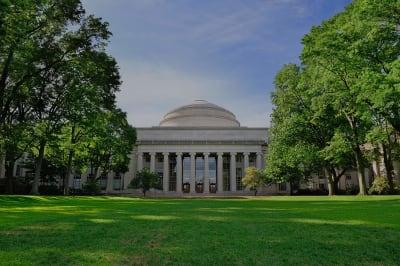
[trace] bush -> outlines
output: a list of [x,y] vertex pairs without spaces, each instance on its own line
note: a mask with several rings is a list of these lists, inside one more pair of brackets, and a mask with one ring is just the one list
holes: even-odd
[[329,194],[327,190],[323,189],[298,189],[294,195],[323,195],[327,195]]
[[89,180],[83,184],[83,193],[89,195],[96,195],[100,194],[101,190],[100,186],[97,180]]
[[151,171],[147,168],[145,168],[136,173],[136,178],[132,180],[129,186],[131,188],[139,189],[139,187],[142,191],[144,197],[145,196],[147,191],[151,188],[160,189],[162,189],[162,179],[155,173]]
[[359,186],[355,185],[351,184],[353,185],[346,185],[346,188],[343,190],[338,190],[336,194],[339,195],[357,195],[359,192]]
[[386,177],[382,176],[378,176],[376,177],[375,178],[373,183],[372,181],[372,185],[369,189],[368,192],[371,194],[376,195],[380,195],[389,194],[390,190],[389,183]]
[[62,195],[63,193],[62,189],[59,188],[55,185],[40,185],[39,187],[39,191],[40,195]]
[[378,195],[389,194],[390,192],[390,187],[387,178],[382,176],[378,176],[377,178],[376,176],[370,188],[368,193]]

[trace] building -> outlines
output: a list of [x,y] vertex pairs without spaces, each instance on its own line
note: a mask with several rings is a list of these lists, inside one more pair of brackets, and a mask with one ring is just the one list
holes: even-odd
[[[180,195],[185,194],[198,195],[219,194],[217,195],[248,194],[252,193],[243,187],[241,180],[244,175],[245,168],[252,166],[263,169],[268,133],[267,128],[253,128],[241,126],[233,113],[219,106],[203,100],[197,100],[192,103],[172,110],[165,115],[158,126],[146,128],[137,128],[137,142],[131,157],[130,171],[125,176],[125,189],[127,189],[130,181],[134,178],[137,171],[146,167],[158,174],[162,180],[163,190],[153,192],[165,195]],[[287,193],[286,187],[282,192],[278,186],[273,185],[263,189],[260,193]]]
[[[197,100],[192,103],[175,109],[169,112],[163,117],[158,126],[143,128],[137,128],[137,141],[130,156],[129,172],[123,174],[109,173],[98,177],[102,191],[106,193],[120,193],[141,194],[140,190],[130,188],[131,181],[135,179],[137,171],[147,168],[159,175],[162,189],[152,189],[149,194],[168,196],[176,196],[189,195],[193,196],[212,195],[252,195],[252,192],[244,188],[241,180],[247,167],[252,166],[260,169],[264,168],[266,152],[268,143],[268,128],[242,127],[233,113],[219,106],[203,100]],[[308,180],[299,185],[301,189],[318,190],[328,190],[327,178],[321,175],[314,175]],[[347,190],[358,186],[357,172],[353,169],[349,169],[339,181],[338,186],[340,190]],[[260,195],[286,194],[290,193],[290,186],[285,183],[268,185],[258,189]],[[383,161],[372,163],[371,167],[365,169],[367,188],[372,182],[374,176],[385,175],[385,169]],[[26,153],[14,166],[14,176],[26,176],[32,173],[23,167],[31,159]],[[83,184],[87,181],[88,172],[83,174],[76,173],[70,180],[70,187],[76,189],[82,189]],[[400,163],[396,161],[394,165],[394,178],[400,183]],[[48,185],[52,184],[61,187],[63,181],[57,176],[50,181],[41,185]],[[4,172],[4,157],[0,162],[0,174]]]

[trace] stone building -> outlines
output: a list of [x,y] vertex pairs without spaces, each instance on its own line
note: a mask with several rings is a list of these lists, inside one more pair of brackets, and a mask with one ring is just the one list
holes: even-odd
[[[258,128],[242,127],[233,113],[219,106],[203,100],[197,100],[192,103],[172,110],[165,115],[158,126],[146,128],[137,128],[137,142],[131,157],[130,171],[125,176],[125,189],[127,188],[129,181],[134,178],[137,171],[146,167],[155,172],[162,178],[163,190],[156,192],[166,195],[194,194],[198,195],[217,194],[221,195],[242,194],[250,194],[251,192],[245,189],[241,181],[245,168],[252,166],[262,169],[264,164],[268,133],[267,128]],[[279,191],[279,186],[275,185],[263,188],[262,193],[287,193],[286,186],[280,186],[283,190]]]

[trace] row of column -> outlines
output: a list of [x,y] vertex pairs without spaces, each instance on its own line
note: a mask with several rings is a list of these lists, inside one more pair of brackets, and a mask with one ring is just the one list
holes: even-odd
[[[236,191],[236,160],[237,152],[230,152],[230,191]],[[223,152],[217,152],[217,191],[223,191]],[[163,152],[163,190],[168,192],[169,188],[169,152]],[[176,152],[177,181],[176,192],[182,192],[182,158],[183,152]],[[204,193],[209,193],[209,152],[203,152],[204,162]],[[195,164],[196,152],[189,152],[191,161],[190,166],[190,186],[191,192],[195,192],[195,185],[196,180],[195,175]],[[155,171],[156,152],[150,152],[150,171]],[[262,167],[262,153],[258,152],[256,154],[256,167],[261,170]],[[143,170],[143,153],[139,152],[137,166],[138,171]],[[249,168],[249,152],[244,152],[244,169]]]

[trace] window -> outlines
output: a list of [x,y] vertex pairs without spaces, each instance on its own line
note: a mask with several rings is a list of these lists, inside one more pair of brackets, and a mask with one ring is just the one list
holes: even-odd
[[323,175],[319,176],[319,179],[325,179],[325,176],[321,176]]
[[326,189],[325,188],[325,184],[321,183],[319,185],[319,189],[322,190]]
[[113,189],[116,190],[121,190],[122,182],[122,177],[120,173],[115,173],[113,181]]
[[243,185],[242,181],[243,173],[242,168],[237,168],[236,171],[236,189],[240,191],[241,190],[243,190]]
[[195,170],[196,182],[200,183],[203,182],[204,176],[204,168],[205,170],[204,158],[202,157],[196,157],[195,162]]
[[[169,155],[169,191],[176,191],[177,181],[177,171],[176,166],[177,168],[176,156]],[[178,185],[182,186],[182,184],[180,184]]]
[[76,189],[80,189],[81,187],[81,175],[75,175],[73,179],[73,188]]
[[21,166],[18,164],[16,168],[16,175],[17,177],[21,176]]
[[100,188],[103,190],[105,190],[107,186],[107,173],[102,173],[100,177]]
[[183,164],[182,162],[183,170],[183,179],[190,179],[190,158],[189,156],[185,156],[183,159]]
[[209,157],[209,177],[212,178],[216,178],[217,174],[217,167],[216,158],[214,157]]
[[287,189],[286,183],[279,183],[279,191],[286,191]]
[[230,160],[229,156],[223,156],[223,190],[225,191],[229,191],[230,189]]
[[251,153],[249,157],[249,167],[256,167],[256,155],[255,153]]
[[351,180],[352,179],[351,175],[346,175],[346,180]]

